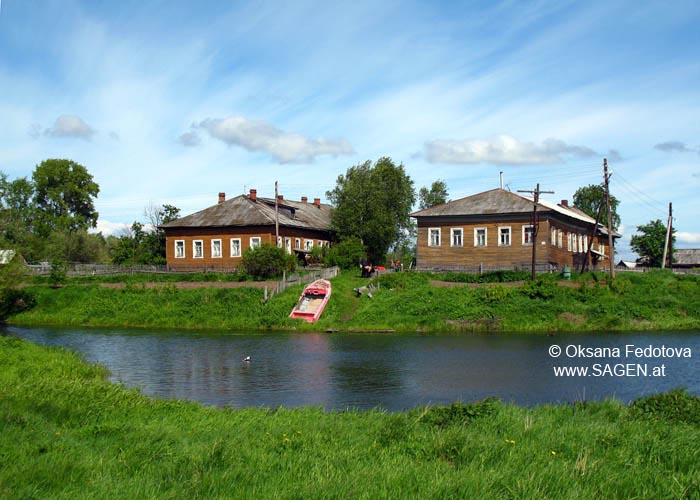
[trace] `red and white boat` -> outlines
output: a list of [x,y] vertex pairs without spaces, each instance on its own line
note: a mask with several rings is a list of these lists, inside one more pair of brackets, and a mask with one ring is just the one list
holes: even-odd
[[312,323],[316,322],[320,317],[331,296],[331,283],[326,280],[319,279],[306,286],[297,304],[294,308],[289,316],[291,318],[300,318]]

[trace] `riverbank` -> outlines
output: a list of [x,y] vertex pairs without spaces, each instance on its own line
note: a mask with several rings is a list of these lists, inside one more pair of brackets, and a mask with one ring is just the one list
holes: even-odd
[[287,318],[302,289],[302,285],[294,286],[265,302],[263,290],[255,287],[227,288],[204,287],[182,289],[173,284],[151,288],[145,283],[127,283],[118,289],[107,289],[99,285],[69,284],[59,288],[33,285],[24,288],[36,298],[36,306],[10,318],[9,323],[19,325],[89,326],[230,329],[278,329],[316,331],[344,331],[363,330],[386,331],[530,331],[535,332],[700,329],[700,277],[692,275],[675,275],[669,272],[621,273],[614,282],[606,283],[603,277],[591,274],[581,276],[574,282],[561,286],[556,275],[541,276],[537,281],[510,286],[506,283],[492,283],[482,286],[436,286],[434,276],[416,273],[390,273],[372,281],[375,287],[371,299],[365,294],[359,297],[353,290],[369,283],[347,271],[333,280],[333,295],[320,321],[313,325]]
[[695,498],[699,487],[696,443],[700,436],[700,400],[676,392],[638,401],[629,407],[613,402],[522,408],[493,401],[447,407],[419,408],[405,413],[363,412],[325,412],[317,408],[221,410],[186,402],[153,400],[104,380],[104,369],[81,362],[77,355],[58,349],[42,347],[6,336],[0,339],[0,497],[73,499],[86,498],[393,498],[452,498],[495,499],[524,498]]

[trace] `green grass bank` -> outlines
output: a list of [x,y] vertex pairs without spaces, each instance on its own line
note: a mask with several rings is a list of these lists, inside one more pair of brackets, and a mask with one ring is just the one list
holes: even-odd
[[303,290],[301,285],[290,288],[264,303],[263,290],[250,287],[180,289],[173,283],[150,289],[145,283],[127,283],[124,289],[103,288],[98,284],[68,284],[60,288],[32,285],[24,288],[36,298],[36,307],[9,318],[10,323],[18,325],[94,326],[230,329],[362,330],[433,331],[457,330],[532,331],[603,331],[691,329],[700,328],[700,277],[692,275],[675,275],[669,272],[620,273],[614,282],[606,282],[606,276],[591,274],[578,276],[566,286],[562,286],[557,275],[546,275],[533,282],[513,283],[449,283],[456,286],[436,286],[431,280],[445,278],[457,281],[471,279],[460,275],[436,276],[420,273],[389,273],[373,281],[377,287],[371,300],[365,295],[357,298],[352,289],[369,283],[352,273],[346,272],[334,279],[332,297],[320,321],[314,325],[286,318]]
[[0,497],[16,499],[50,498],[59,499],[167,498],[172,499],[236,498],[285,499],[538,499],[700,499],[700,399],[677,392],[640,400],[628,407],[617,402],[585,403],[527,409],[492,401],[446,407],[420,408],[403,413],[367,412],[325,412],[318,408],[232,410],[211,408],[188,402],[155,400],[106,381],[104,369],[83,363],[77,355],[60,349],[42,347],[14,338],[0,336]]

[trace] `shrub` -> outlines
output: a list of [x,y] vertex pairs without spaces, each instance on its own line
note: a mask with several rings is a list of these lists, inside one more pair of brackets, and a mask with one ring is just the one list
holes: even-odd
[[685,390],[681,389],[677,389],[672,391],[638,399],[633,402],[630,407],[630,413],[634,418],[655,420],[659,420],[671,423],[677,423],[700,424],[700,398],[687,394]]
[[337,266],[343,269],[353,269],[358,267],[361,261],[366,255],[366,250],[360,239],[356,238],[348,238],[330,248],[326,255],[325,264],[331,266]]
[[36,303],[34,295],[25,290],[21,290],[8,288],[0,291],[0,321],[4,321],[7,317],[32,308]]
[[477,418],[492,416],[496,411],[500,401],[496,398],[487,398],[482,401],[467,404],[461,403],[454,403],[449,406],[441,406],[429,408],[420,418],[421,423],[430,424],[442,428],[452,425],[463,425]]
[[248,249],[243,253],[242,260],[242,265],[249,275],[259,279],[266,279],[279,276],[285,271],[294,271],[296,268],[296,258],[292,255],[288,255],[284,249],[267,244],[263,244],[257,247]]
[[54,286],[60,285],[65,283],[67,278],[67,266],[65,262],[58,259],[56,259],[51,262],[51,267],[49,277],[49,283]]

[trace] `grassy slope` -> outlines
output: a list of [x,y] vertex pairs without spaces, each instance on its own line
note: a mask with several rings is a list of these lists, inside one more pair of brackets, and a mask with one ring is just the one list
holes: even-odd
[[103,381],[104,370],[82,363],[76,355],[10,338],[0,339],[0,498],[102,499],[123,498],[276,498],[280,499],[347,498],[432,498],[511,499],[700,498],[699,401],[680,400],[692,406],[675,405],[667,413],[646,414],[613,402],[527,409],[496,403],[424,409],[399,414],[342,412],[329,414],[317,409],[275,410],[253,409],[238,411],[210,409],[193,403],[153,400]]
[[442,288],[430,286],[427,275],[403,273],[385,275],[372,300],[366,297],[356,298],[353,289],[368,282],[347,273],[333,280],[333,296],[319,323],[312,325],[286,318],[301,292],[302,286],[293,287],[263,304],[263,290],[250,288],[222,289],[209,288],[182,290],[173,286],[157,289],[147,289],[137,283],[121,290],[102,288],[96,285],[69,285],[59,289],[37,286],[26,288],[37,296],[37,307],[11,318],[10,323],[21,325],[62,325],[253,329],[258,328],[291,328],[313,330],[336,329],[391,329],[402,330],[489,329],[509,331],[565,331],[608,330],[683,329],[700,328],[700,278],[696,276],[676,276],[667,272],[642,274],[621,274],[612,285],[600,283],[591,275],[580,278],[582,286],[576,289],[556,286],[556,276],[546,276],[536,282],[517,287],[494,285],[477,288],[468,287]]

